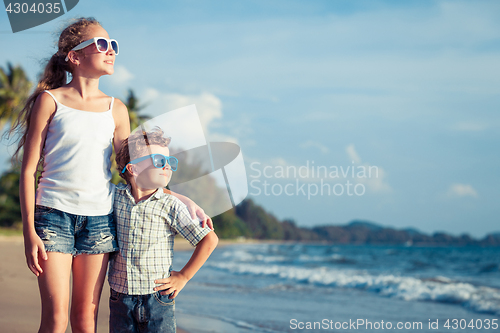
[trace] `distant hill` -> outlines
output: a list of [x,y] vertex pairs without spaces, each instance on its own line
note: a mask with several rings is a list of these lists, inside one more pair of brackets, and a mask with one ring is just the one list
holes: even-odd
[[[293,241],[322,242],[340,244],[367,244],[390,245],[437,246],[500,246],[500,232],[490,233],[482,239],[475,239],[467,234],[453,236],[443,232],[437,232],[431,235],[426,234],[414,228],[396,229],[388,227],[369,221],[355,220],[343,225],[325,225],[308,228],[298,227],[292,219],[281,221],[258,205],[250,199],[246,199],[232,210],[218,216],[213,219],[219,234],[221,233],[222,238],[240,236],[258,239],[288,240]],[[230,230],[227,234],[224,229]]]
[[347,224],[346,228],[366,228],[374,231],[377,230],[383,229],[383,227],[377,224],[371,222],[365,221],[354,220]]
[[415,235],[422,234],[422,232],[414,228],[406,228],[401,230],[408,232],[407,233],[411,235]]

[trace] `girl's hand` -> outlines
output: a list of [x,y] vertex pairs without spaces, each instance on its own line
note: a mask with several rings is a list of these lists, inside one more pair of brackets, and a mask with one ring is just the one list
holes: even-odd
[[45,250],[45,247],[42,241],[38,235],[34,231],[29,233],[24,237],[25,251],[26,261],[29,269],[38,277],[43,271],[39,263],[39,257],[47,261],[48,257]]
[[160,293],[163,295],[167,295],[172,293],[174,294],[168,298],[171,299],[175,298],[178,294],[184,287],[188,281],[188,280],[184,275],[179,272],[175,271],[170,271],[170,277],[164,279],[160,279],[153,281],[157,284],[162,284],[162,285],[154,288],[154,291],[164,290],[166,291]]
[[164,187],[163,191],[174,196],[187,206],[187,207],[192,219],[199,218],[202,222],[202,228],[204,228],[207,224],[211,230],[214,230],[213,223],[210,217],[205,213],[203,209],[197,205],[194,201],[189,198],[178,193],[173,192],[165,188]]
[[195,202],[188,198],[184,196],[183,198],[179,198],[187,207],[193,219],[198,218],[203,221],[202,222],[202,228],[204,228],[206,224],[212,230],[214,230],[213,223],[210,217],[206,214],[202,208],[198,206]]

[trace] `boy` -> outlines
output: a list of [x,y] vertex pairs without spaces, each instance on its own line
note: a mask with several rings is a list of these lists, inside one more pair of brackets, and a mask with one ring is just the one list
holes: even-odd
[[[108,278],[111,289],[110,300],[110,332],[176,332],[174,309],[175,298],[187,283],[205,262],[218,243],[218,237],[207,227],[202,228],[197,220],[192,220],[186,206],[163,189],[169,182],[173,171],[177,170],[177,158],[169,156],[168,145],[171,139],[163,137],[163,131],[156,129],[151,132],[137,132],[124,141],[116,157],[117,166],[121,176],[127,180],[127,185],[121,184],[116,187],[114,203],[114,213],[120,250],[110,261]],[[187,264],[179,272],[171,271],[174,237],[178,232],[196,248]]]

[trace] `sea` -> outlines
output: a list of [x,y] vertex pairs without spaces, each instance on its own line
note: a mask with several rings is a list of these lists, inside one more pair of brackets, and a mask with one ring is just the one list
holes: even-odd
[[[379,332],[500,332],[500,247],[427,247],[405,246],[340,245],[289,243],[252,243],[226,246],[217,248],[207,262],[176,298],[177,324],[192,333],[211,332],[344,332],[348,331]],[[180,270],[189,259],[191,252],[177,252],[174,257],[174,270]]]

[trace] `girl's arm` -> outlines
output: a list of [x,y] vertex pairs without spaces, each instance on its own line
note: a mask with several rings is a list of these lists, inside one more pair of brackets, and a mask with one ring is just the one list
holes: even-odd
[[130,135],[130,122],[127,107],[119,99],[115,99],[113,110],[113,116],[115,123],[114,142],[113,140],[115,152],[116,154],[119,150],[123,141]]
[[43,242],[37,234],[34,225],[35,199],[35,185],[37,168],[45,141],[50,121],[52,116],[56,110],[56,106],[54,101],[51,96],[45,93],[41,93],[35,101],[30,118],[30,125],[25,142],[21,169],[20,184],[20,199],[26,260],[29,268],[37,277],[43,271],[39,264],[39,257],[47,261],[47,256]]
[[205,225],[208,225],[210,229],[214,230],[213,223],[210,217],[206,214],[205,214],[204,210],[200,207],[192,200],[187,197],[177,193],[171,191],[167,189],[164,189],[164,192],[172,195],[176,197],[187,206],[188,209],[193,220],[197,217],[202,221],[202,226],[204,229]]

